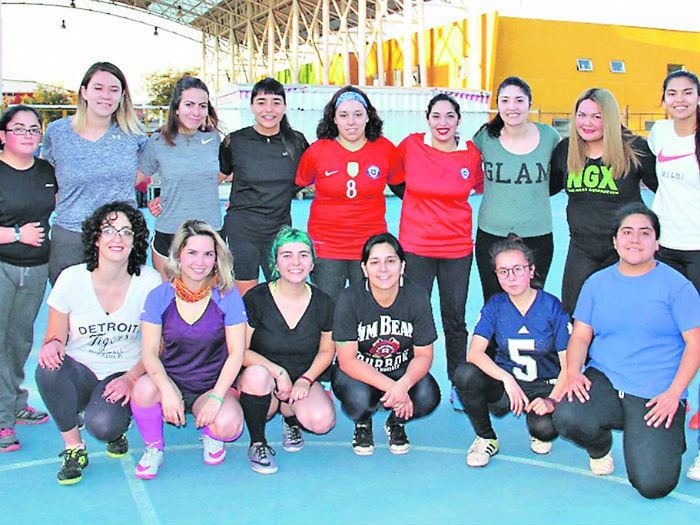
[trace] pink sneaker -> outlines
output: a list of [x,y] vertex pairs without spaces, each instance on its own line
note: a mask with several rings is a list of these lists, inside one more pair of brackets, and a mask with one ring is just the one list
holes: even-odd
[[5,452],[9,452],[16,451],[20,449],[20,443],[13,428],[0,428],[0,453]]
[[15,412],[16,424],[25,425],[32,425],[45,423],[49,418],[48,413],[36,409],[30,406],[23,407]]

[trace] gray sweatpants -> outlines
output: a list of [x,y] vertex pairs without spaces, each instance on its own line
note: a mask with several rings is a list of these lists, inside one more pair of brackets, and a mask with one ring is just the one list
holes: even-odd
[[0,261],[0,428],[15,428],[15,411],[27,405],[28,392],[20,387],[25,377],[24,366],[30,353],[33,342],[33,325],[44,296],[48,274],[48,264],[32,267],[19,267]]

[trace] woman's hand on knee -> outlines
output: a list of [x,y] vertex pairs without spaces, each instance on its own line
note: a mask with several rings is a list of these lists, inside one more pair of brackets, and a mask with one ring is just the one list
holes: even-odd
[[116,403],[122,399],[121,405],[124,406],[129,403],[131,396],[131,392],[134,382],[127,373],[122,375],[111,380],[105,387],[102,396],[108,403]]
[[556,406],[555,401],[551,398],[545,398],[537,397],[526,406],[525,411],[529,413],[532,412],[539,416],[543,416],[550,413],[554,412]]
[[179,390],[175,387],[167,388],[167,391],[161,393],[161,403],[163,412],[163,416],[166,421],[177,426],[181,426],[185,425],[186,419],[185,421],[184,401]]
[[591,386],[591,381],[585,375],[580,372],[567,374],[567,380],[563,395],[567,397],[569,402],[573,402],[574,396],[583,404],[591,398],[589,393]]
[[514,377],[509,374],[503,381],[504,389],[509,398],[511,411],[519,417],[529,404],[529,400],[518,383],[517,382]]
[[294,384],[291,391],[289,398],[290,403],[301,400],[308,397],[311,385],[307,379],[303,377],[299,377]]
[[38,363],[40,367],[52,370],[58,369],[62,365],[65,355],[65,345],[56,338],[53,338],[43,344],[39,351],[38,359]]
[[413,414],[413,404],[408,392],[408,390],[401,380],[394,382],[393,386],[384,394],[380,400],[383,404],[385,408],[393,410],[397,416],[408,420]]
[[658,428],[663,424],[666,429],[671,427],[676,412],[680,404],[680,396],[668,390],[646,402],[646,406],[651,408],[644,416],[647,426],[651,426]]
[[195,424],[197,428],[201,428],[205,426],[213,424],[223,405],[222,399],[212,393],[207,398],[204,404],[195,417]]

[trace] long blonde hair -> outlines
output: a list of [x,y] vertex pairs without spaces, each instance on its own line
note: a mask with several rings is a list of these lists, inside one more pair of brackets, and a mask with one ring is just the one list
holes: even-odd
[[591,88],[582,93],[575,103],[573,117],[570,124],[567,168],[570,173],[580,173],[584,168],[587,156],[587,149],[585,141],[580,137],[576,129],[576,117],[580,104],[587,99],[595,102],[600,106],[603,123],[603,148],[602,163],[612,168],[613,179],[619,179],[625,177],[633,167],[638,168],[642,165],[639,157],[640,153],[631,146],[635,135],[621,124],[619,105],[611,92],[601,88]]
[[73,128],[79,132],[85,129],[87,125],[87,102],[83,96],[82,92],[82,88],[86,89],[94,74],[100,71],[106,72],[114,76],[119,80],[122,90],[122,95],[118,108],[112,115],[112,121],[117,123],[121,130],[125,133],[133,135],[143,135],[144,131],[134,109],[127,82],[124,74],[118,67],[109,62],[96,62],[90,66],[86,72],[81,82],[78,92],[78,101],[76,113],[73,121]]
[[168,260],[165,265],[165,274],[171,280],[180,277],[179,257],[189,238],[193,236],[209,236],[214,242],[216,260],[212,275],[215,284],[223,295],[233,288],[234,284],[233,269],[233,258],[226,244],[216,231],[206,222],[198,220],[187,220],[180,225],[173,237],[169,252]]

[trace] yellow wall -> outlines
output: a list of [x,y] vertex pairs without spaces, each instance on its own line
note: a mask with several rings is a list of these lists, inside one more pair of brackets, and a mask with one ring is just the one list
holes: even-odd
[[[700,33],[596,24],[511,18],[499,17],[497,25],[497,38],[493,84],[486,88],[494,92],[501,80],[510,75],[522,76],[533,88],[533,108],[551,112],[570,112],[575,101],[581,92],[590,87],[602,87],[612,91],[621,107],[629,106],[629,112],[664,112],[660,105],[661,84],[667,73],[667,64],[683,64],[686,69],[697,72],[700,68]],[[576,68],[576,58],[590,58],[593,63],[593,72],[579,72]],[[622,74],[610,72],[609,60],[624,60],[626,72]]]

